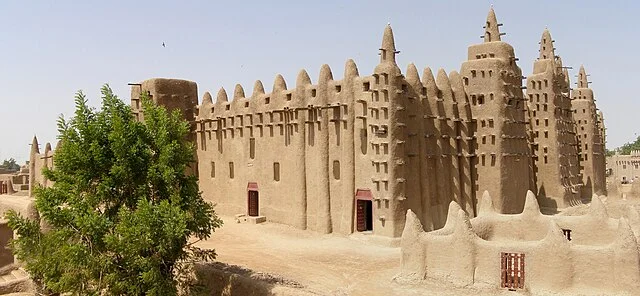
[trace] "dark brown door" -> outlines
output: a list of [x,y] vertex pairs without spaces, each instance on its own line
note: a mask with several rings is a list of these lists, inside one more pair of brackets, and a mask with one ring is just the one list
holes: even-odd
[[356,230],[360,232],[365,231],[373,231],[373,217],[372,213],[373,209],[372,201],[370,200],[356,199]]
[[357,231],[361,232],[362,231],[366,231],[365,210],[365,201],[363,200],[356,200],[357,205],[356,203],[357,224]]
[[251,190],[253,191],[248,191],[248,212],[249,216],[259,216],[259,210],[258,212],[259,206],[259,195],[258,191],[255,191]]

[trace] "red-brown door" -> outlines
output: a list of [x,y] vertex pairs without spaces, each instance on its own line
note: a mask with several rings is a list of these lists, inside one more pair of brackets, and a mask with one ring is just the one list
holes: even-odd
[[251,216],[259,216],[259,210],[258,212],[259,206],[259,195],[258,191],[254,191],[252,190],[253,191],[248,191],[248,215]]
[[363,200],[358,199],[357,201],[356,199],[356,205],[357,225],[357,232],[366,231],[365,209],[365,201]]

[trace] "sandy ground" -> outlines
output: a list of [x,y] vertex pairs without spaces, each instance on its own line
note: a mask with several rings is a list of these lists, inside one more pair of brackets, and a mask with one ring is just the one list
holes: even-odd
[[306,291],[319,295],[499,295],[519,295],[519,293],[504,290],[484,289],[477,287],[454,287],[445,283],[433,281],[427,281],[419,285],[408,285],[396,283],[392,280],[399,271],[400,263],[400,248],[396,248],[377,245],[352,236],[324,235],[273,223],[254,224],[236,223],[233,217],[222,217],[226,225],[214,233],[208,241],[199,243],[200,247],[215,248],[220,262],[244,267],[256,272],[264,272],[302,285]]

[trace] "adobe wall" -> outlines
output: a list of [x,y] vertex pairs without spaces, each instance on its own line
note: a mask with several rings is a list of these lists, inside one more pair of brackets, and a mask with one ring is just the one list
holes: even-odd
[[[442,229],[431,232],[424,232],[415,214],[409,211],[402,239],[402,255],[401,272],[397,279],[404,282],[418,282],[426,278],[444,280],[460,286],[473,285],[499,288],[501,280],[500,254],[504,252],[525,254],[525,290],[535,294],[550,292],[557,293],[561,292],[578,293],[582,291],[609,293],[632,293],[640,287],[640,269],[637,236],[632,229],[639,229],[638,212],[631,213],[619,220],[608,218],[598,198],[594,198],[591,212],[583,217],[555,217],[541,215],[534,195],[529,193],[523,213],[515,215],[502,215],[495,213],[488,194],[483,198],[479,216],[470,220],[467,214],[455,203],[451,203],[446,226]],[[566,227],[575,227],[570,243],[561,230]],[[594,229],[587,229],[585,222],[601,226]],[[592,237],[580,237],[590,233]],[[453,265],[450,258],[456,258]],[[602,237],[599,230],[605,231]],[[529,226],[536,225],[542,228]]]
[[51,148],[50,142],[45,144],[45,148],[43,153],[40,153],[38,141],[36,137],[34,136],[31,146],[30,158],[29,165],[29,196],[32,197],[33,195],[33,187],[39,185],[45,187],[51,186],[53,183],[45,178],[42,172],[44,168],[53,168],[53,156],[54,152]]
[[531,115],[532,144],[534,171],[536,175],[536,185],[535,190],[542,207],[556,209],[580,204],[582,181],[580,177],[580,164],[578,159],[576,129],[569,93],[569,85],[567,76],[561,60],[555,53],[554,43],[548,30],[544,29],[540,43],[540,56],[534,63],[533,72],[527,79],[528,108]]
[[588,87],[587,75],[583,66],[580,67],[578,77],[577,87],[571,90],[572,102],[572,107],[575,119],[578,125],[576,130],[579,143],[579,150],[582,169],[583,192],[582,197],[589,198],[592,194],[601,195],[607,195],[605,173],[606,168],[605,161],[605,145],[603,125],[602,120],[599,116],[595,102],[593,90]]
[[475,171],[472,177],[476,179],[475,196],[488,189],[495,198],[494,202],[499,211],[505,213],[518,213],[522,208],[525,201],[521,198],[529,188],[529,170],[530,154],[524,117],[524,101],[522,93],[522,73],[516,62],[513,46],[500,40],[499,25],[491,8],[485,27],[484,43],[470,46],[468,50],[468,60],[462,64],[460,73],[464,80],[464,87],[471,102],[471,112],[475,121],[475,156],[474,161]]

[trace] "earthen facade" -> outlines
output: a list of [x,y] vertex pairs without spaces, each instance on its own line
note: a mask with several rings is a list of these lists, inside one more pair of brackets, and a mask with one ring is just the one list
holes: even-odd
[[581,65],[578,76],[577,87],[572,90],[572,108],[577,126],[576,130],[578,142],[578,150],[580,159],[582,183],[584,184],[582,198],[589,198],[592,194],[601,195],[606,195],[607,191],[605,176],[602,172],[605,171],[606,166],[605,155],[605,133],[602,113],[597,109],[593,91],[589,86],[585,69]]
[[[276,76],[271,92],[267,93],[261,81],[256,81],[250,94],[246,94],[242,86],[236,85],[231,96],[222,88],[214,97],[206,91],[199,105],[197,83],[183,80],[156,78],[132,85],[131,105],[137,117],[142,119],[140,93],[147,92],[155,103],[181,111],[192,126],[192,139],[197,147],[197,165],[193,170],[198,174],[203,197],[215,203],[220,214],[265,217],[270,221],[326,233],[372,232],[383,237],[397,238],[402,234],[407,209],[415,213],[426,231],[442,228],[445,223],[450,202],[455,201],[471,216],[477,215],[476,196],[487,189],[494,197],[493,203],[499,213],[518,213],[523,210],[526,190],[537,189],[541,171],[533,160],[531,147],[532,121],[542,115],[532,116],[523,93],[522,76],[513,47],[502,40],[495,12],[491,9],[484,27],[483,42],[469,47],[467,61],[463,63],[460,72],[439,70],[435,74],[427,67],[420,76],[415,65],[410,64],[403,75],[396,62],[397,51],[391,26],[385,28],[379,53],[380,61],[370,76],[361,75],[354,61],[347,60],[342,80],[335,80],[329,66],[323,65],[315,84],[305,70],[300,70],[294,87],[289,87],[281,75]],[[562,136],[570,131],[571,125],[555,126],[557,121],[568,121],[565,113],[555,115],[550,110],[549,128],[562,144],[547,152],[554,160],[554,177],[543,180],[545,188],[555,188],[558,200],[574,200],[575,192],[565,197],[567,185],[578,184],[575,172],[564,174],[566,168],[575,168],[576,160],[560,160],[572,142]],[[554,71],[561,62],[552,58],[537,61],[533,80],[547,79],[551,85],[547,95],[562,112],[569,110],[567,71]],[[32,150],[32,173],[49,164],[51,149],[42,154]],[[33,175],[31,184],[47,182]],[[530,90],[529,101],[537,90],[544,96],[543,89]],[[572,202],[560,202],[557,207],[570,206]],[[565,184],[564,175],[574,178]]]
[[540,56],[534,63],[533,72],[527,79],[528,110],[530,119],[529,124],[531,131],[531,149],[533,153],[532,166],[536,181],[535,191],[542,207],[551,208],[563,208],[581,203],[581,195],[582,180],[580,176],[580,164],[577,151],[576,125],[573,116],[572,103],[569,96],[570,88],[567,69],[563,67],[561,58],[555,53],[554,42],[549,31],[545,28],[540,43]]

